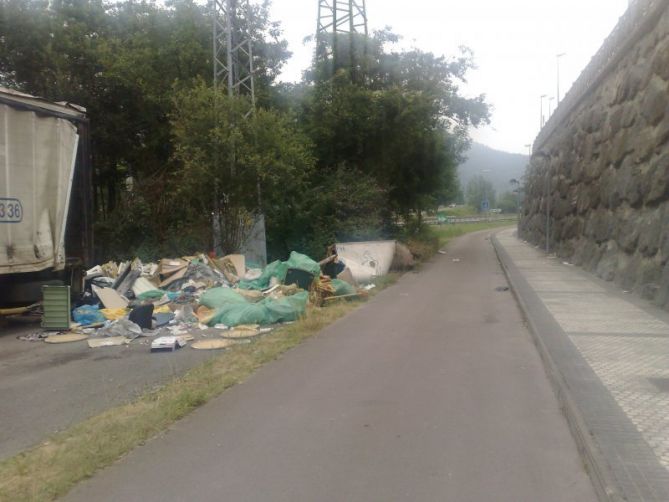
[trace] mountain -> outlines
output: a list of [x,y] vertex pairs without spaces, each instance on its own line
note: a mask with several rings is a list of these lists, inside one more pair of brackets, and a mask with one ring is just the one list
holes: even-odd
[[473,143],[466,155],[466,161],[458,166],[458,173],[462,189],[466,191],[467,184],[470,179],[480,174],[490,181],[493,185],[497,194],[512,190],[509,181],[514,178],[520,180],[528,163],[528,156],[496,150],[478,143]]

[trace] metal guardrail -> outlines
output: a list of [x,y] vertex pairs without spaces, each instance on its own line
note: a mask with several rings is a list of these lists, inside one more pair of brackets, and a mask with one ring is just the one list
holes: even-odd
[[488,216],[483,215],[481,216],[455,217],[437,218],[439,217],[425,217],[423,221],[427,224],[432,225],[444,225],[460,223],[469,223],[492,222],[502,222],[506,221],[513,222],[518,221],[518,215],[510,215]]

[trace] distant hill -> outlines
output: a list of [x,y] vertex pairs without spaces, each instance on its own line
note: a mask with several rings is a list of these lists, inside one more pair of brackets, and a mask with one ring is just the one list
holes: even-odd
[[[520,180],[524,173],[528,162],[528,156],[496,150],[481,144],[473,143],[471,149],[466,153],[467,160],[458,167],[458,171],[459,177],[463,191],[465,190],[469,180],[477,175],[481,174],[492,183],[498,195],[504,192],[513,190],[508,181],[514,178]],[[482,174],[481,171],[487,171]]]

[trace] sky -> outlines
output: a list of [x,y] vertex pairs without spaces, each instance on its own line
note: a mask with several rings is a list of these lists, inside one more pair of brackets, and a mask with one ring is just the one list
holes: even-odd
[[[519,153],[527,153],[526,145],[532,143],[539,130],[541,95],[555,98],[557,93],[557,54],[566,53],[560,60],[560,94],[562,98],[600,47],[628,6],[627,0],[366,0],[370,32],[387,26],[403,37],[399,48],[416,48],[440,55],[455,56],[462,45],[472,48],[477,68],[468,75],[467,82],[460,85],[461,93],[466,96],[485,94],[493,109],[490,125],[470,131],[474,140],[496,149]],[[314,49],[312,44],[303,44],[304,38],[315,34],[318,0],[273,0],[272,18],[281,22],[293,56],[284,69],[280,80],[299,81],[302,72],[309,64]],[[544,99],[544,115],[548,114],[548,99]]]

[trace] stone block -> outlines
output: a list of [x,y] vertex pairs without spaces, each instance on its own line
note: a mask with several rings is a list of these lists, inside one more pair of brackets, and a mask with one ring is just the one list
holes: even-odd
[[619,216],[617,222],[616,241],[621,250],[629,254],[635,252],[638,244],[640,231],[637,213],[631,210],[628,210]]
[[638,111],[638,106],[635,102],[630,102],[623,105],[623,111],[621,119],[621,127],[625,129],[632,128],[630,127],[634,126],[637,119]]
[[614,136],[619,132],[622,127],[623,106],[617,106],[610,112],[608,122],[610,126],[610,137]]
[[668,83],[659,78],[653,78],[645,89],[642,104],[641,112],[646,121],[650,125],[655,126],[664,118],[669,102]]
[[633,140],[634,142],[634,155],[633,153],[634,162],[638,164],[645,162],[652,156],[656,148],[656,138],[651,127],[646,127],[635,135]]
[[653,205],[663,201],[669,199],[669,153],[665,153],[660,156],[656,157],[651,161],[642,181],[642,188],[645,195],[644,200],[645,204],[649,205]]
[[648,258],[653,257],[657,254],[659,248],[663,225],[664,212],[663,208],[657,208],[645,211],[638,216],[637,225],[639,234],[638,249],[643,256]]
[[660,288],[662,272],[662,266],[657,260],[640,257],[636,271],[637,280],[634,289],[637,292],[644,298],[652,301],[659,292]]
[[628,155],[633,152],[634,148],[630,138],[632,135],[629,130],[623,129],[613,139],[610,145],[610,158],[614,167],[619,167]]
[[669,52],[668,43],[665,39],[663,46],[657,48],[654,55],[652,62],[652,67],[653,73],[661,78],[666,81],[669,81]]
[[[634,164],[631,160],[627,159],[615,175],[615,182],[611,197],[620,197],[629,203],[633,207],[639,207],[643,201],[643,179],[640,168]],[[616,207],[612,203],[612,207]]]
[[669,114],[665,114],[663,119],[656,127],[653,134],[655,139],[655,146],[659,149],[666,144],[669,140]]
[[606,281],[613,281],[616,274],[618,263],[618,248],[615,241],[609,241],[604,247],[603,253],[598,263],[597,263],[595,272],[597,276]]

